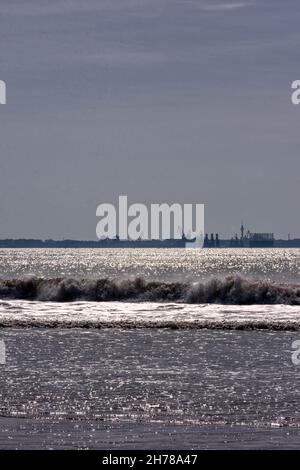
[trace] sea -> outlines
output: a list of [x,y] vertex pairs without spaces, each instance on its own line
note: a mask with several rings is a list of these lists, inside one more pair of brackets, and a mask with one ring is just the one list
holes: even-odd
[[300,338],[300,249],[193,249],[1,249],[0,255],[0,449],[299,449],[300,435],[300,365],[294,350]]

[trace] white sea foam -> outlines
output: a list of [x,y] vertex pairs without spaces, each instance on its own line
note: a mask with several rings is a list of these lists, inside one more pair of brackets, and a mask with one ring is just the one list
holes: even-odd
[[0,326],[5,327],[11,326],[18,327],[57,327],[68,328],[72,327],[93,328],[170,328],[181,329],[185,328],[238,329],[296,330],[300,330],[300,310],[299,306],[277,305],[251,305],[243,306],[235,305],[170,303],[144,302],[135,303],[123,302],[47,302],[16,300],[0,302]]

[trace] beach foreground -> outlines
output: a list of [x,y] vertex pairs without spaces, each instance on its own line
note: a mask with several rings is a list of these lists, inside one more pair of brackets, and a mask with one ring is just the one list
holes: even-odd
[[150,424],[146,425],[137,423],[126,424],[122,423],[115,424],[113,428],[98,422],[80,422],[76,424],[67,421],[51,422],[28,419],[10,418],[0,418],[0,449],[15,450],[32,450],[49,449],[63,450],[67,449],[114,450],[152,449],[185,450],[234,449],[238,450],[251,449],[299,449],[299,429],[280,428],[276,429],[257,429],[226,426],[207,426],[200,428],[196,426],[168,426],[157,424]]

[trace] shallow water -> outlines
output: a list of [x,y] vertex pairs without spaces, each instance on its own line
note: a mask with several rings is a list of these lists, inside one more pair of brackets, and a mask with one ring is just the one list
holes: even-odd
[[106,422],[106,426],[113,428],[115,423],[173,426],[222,426],[226,425],[256,428],[300,427],[299,392],[300,369],[291,362],[291,342],[300,336],[292,332],[183,330],[157,329],[124,330],[116,328],[99,330],[23,329],[9,329],[1,331],[7,350],[7,364],[1,366],[1,416],[6,417],[33,418],[38,420]]

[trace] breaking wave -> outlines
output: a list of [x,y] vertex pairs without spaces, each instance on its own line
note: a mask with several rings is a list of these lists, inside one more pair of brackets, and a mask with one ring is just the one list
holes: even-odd
[[95,302],[108,301],[157,302],[177,302],[193,304],[225,304],[232,305],[273,304],[300,305],[300,285],[294,284],[282,284],[277,282],[265,280],[251,280],[236,276],[230,276],[225,278],[213,278],[203,282],[175,282],[147,281],[141,278],[122,280],[103,278],[98,279],[84,278],[56,278],[48,279],[35,277],[19,279],[0,280],[0,299],[17,299],[41,301],[65,302],[80,301],[91,301]]

